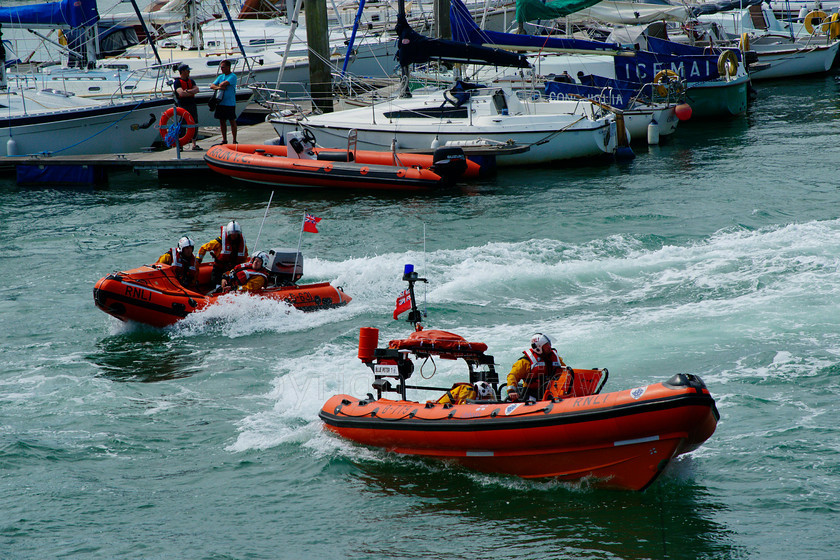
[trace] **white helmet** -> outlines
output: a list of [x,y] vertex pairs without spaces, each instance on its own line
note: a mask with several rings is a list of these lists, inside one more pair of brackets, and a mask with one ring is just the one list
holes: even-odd
[[482,400],[494,398],[495,396],[492,386],[488,382],[484,381],[479,381],[474,384],[475,391],[476,390],[478,399]]
[[542,355],[543,351],[547,345],[549,350],[551,347],[551,342],[549,338],[545,335],[541,333],[536,333],[531,340],[531,347],[536,355]]
[[242,234],[242,230],[240,225],[234,220],[230,222],[225,226],[225,231],[228,236],[235,233]]
[[267,253],[263,251],[260,251],[253,255],[252,259],[257,259],[257,258],[261,259],[262,264],[262,268],[267,268],[268,262],[268,258],[269,258]]
[[179,239],[178,244],[178,250],[182,250],[187,247],[194,247],[194,242],[188,236],[184,236]]

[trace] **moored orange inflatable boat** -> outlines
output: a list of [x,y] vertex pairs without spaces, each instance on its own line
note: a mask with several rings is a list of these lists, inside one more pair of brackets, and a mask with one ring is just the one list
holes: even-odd
[[[701,379],[693,374],[676,374],[668,380],[621,391],[601,392],[609,374],[606,369],[567,369],[562,372],[565,383],[559,393],[547,392],[541,401],[511,402],[503,400],[492,356],[485,355],[486,346],[444,331],[418,330],[406,339],[390,341],[388,348],[377,348],[378,334],[375,328],[360,330],[359,358],[374,371],[373,393],[362,399],[336,394],[323,405],[319,415],[328,430],[357,443],[384,448],[392,452],[453,461],[471,469],[519,476],[524,478],[589,479],[595,485],[641,491],[651,484],[675,456],[695,450],[714,433],[719,416],[714,400]],[[415,366],[409,355],[425,360],[435,356],[446,359],[463,359],[468,367],[470,384],[480,382],[492,386],[493,396],[484,400],[467,400],[461,403],[409,400],[406,396],[407,389],[440,391],[448,388],[408,385]],[[398,399],[382,398],[388,392],[398,393]]]
[[[193,313],[216,303],[221,294],[207,294],[202,291],[212,288],[209,284],[212,268],[212,262],[200,265],[198,291],[184,288],[176,278],[171,266],[163,264],[155,264],[110,274],[99,280],[93,290],[94,302],[99,309],[123,321],[132,321],[158,327],[171,325]],[[301,310],[319,310],[346,305],[352,299],[340,289],[325,282],[300,285],[295,284],[270,286],[251,294],[255,296],[285,301]]]
[[272,145],[237,145],[214,145],[205,155],[205,161],[213,171],[242,180],[262,184],[301,187],[400,190],[419,190],[437,187],[462,178],[479,176],[479,165],[467,159],[460,148],[450,148],[442,155],[314,148],[307,148],[300,154],[284,146]]

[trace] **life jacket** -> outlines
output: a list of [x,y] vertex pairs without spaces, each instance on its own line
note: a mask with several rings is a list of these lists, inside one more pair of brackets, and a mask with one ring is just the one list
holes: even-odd
[[196,259],[193,254],[188,260],[178,248],[170,248],[170,253],[172,260],[171,266],[174,270],[175,275],[181,284],[185,286],[192,284],[197,275]]
[[[175,95],[180,102],[183,98],[178,95],[177,90],[179,87],[186,91],[195,85],[195,81],[191,78],[186,81],[179,77],[174,79],[173,84],[173,88]],[[194,102],[194,98],[189,98],[189,100]]]
[[225,226],[221,226],[221,236],[216,240],[221,244],[218,255],[214,255],[216,263],[220,264],[237,263],[247,256],[246,244],[243,236],[240,233],[240,244],[233,244],[226,234]]
[[263,277],[267,283],[268,275],[260,270],[253,268],[250,262],[238,265],[231,271],[231,275],[235,280],[237,286],[245,286],[249,281],[255,277]]
[[[530,373],[525,380],[529,388],[538,389],[546,382],[545,378],[547,371],[547,364],[543,357],[536,355],[532,348],[528,348],[523,353],[530,363]],[[554,349],[551,350],[552,375],[560,372],[564,364]]]

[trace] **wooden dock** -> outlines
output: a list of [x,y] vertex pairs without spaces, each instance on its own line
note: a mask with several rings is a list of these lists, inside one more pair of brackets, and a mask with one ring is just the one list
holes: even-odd
[[[156,173],[159,179],[172,177],[184,173],[194,177],[198,173],[206,172],[215,176],[203,159],[207,149],[213,145],[221,143],[221,133],[212,136],[200,135],[198,145],[205,149],[201,151],[182,150],[177,154],[175,148],[135,153],[65,156],[48,156],[50,155],[0,157],[0,173],[4,176],[17,176],[20,183],[19,168],[39,170],[49,171],[47,168],[79,169],[84,172],[80,174],[67,174],[68,182],[78,182],[95,183],[107,180],[108,173],[129,171]],[[278,137],[271,123],[260,123],[255,125],[237,127],[237,142],[243,144],[263,144],[267,140]],[[231,139],[229,130],[227,140]]]

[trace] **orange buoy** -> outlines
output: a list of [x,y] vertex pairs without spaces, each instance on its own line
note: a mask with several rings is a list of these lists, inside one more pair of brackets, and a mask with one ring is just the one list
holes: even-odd
[[675,113],[677,117],[680,121],[685,121],[689,120],[692,114],[692,109],[690,105],[686,103],[682,103],[675,107]]

